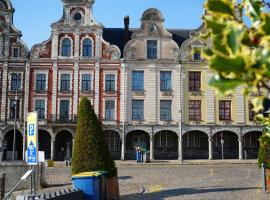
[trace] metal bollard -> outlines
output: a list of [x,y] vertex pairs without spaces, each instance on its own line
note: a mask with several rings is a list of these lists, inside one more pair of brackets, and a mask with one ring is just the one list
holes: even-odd
[[3,199],[5,195],[5,187],[6,177],[6,173],[2,173],[0,177],[0,199]]

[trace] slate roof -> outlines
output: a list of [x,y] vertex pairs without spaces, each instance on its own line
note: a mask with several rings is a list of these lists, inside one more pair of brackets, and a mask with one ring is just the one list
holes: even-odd
[[[124,35],[125,33],[124,28],[104,28],[103,31],[103,36],[104,40],[112,44],[116,45],[120,48],[122,55],[125,44],[124,39]],[[174,41],[178,44],[179,48],[180,48],[183,42],[190,37],[190,32],[194,31],[191,29],[168,29],[168,31],[172,34],[173,38]],[[129,37],[131,40],[131,36],[134,30],[137,30],[135,29],[130,29],[129,32]]]

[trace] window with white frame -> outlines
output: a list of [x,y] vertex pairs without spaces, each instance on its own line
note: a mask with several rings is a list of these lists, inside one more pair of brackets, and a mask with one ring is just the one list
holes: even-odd
[[17,90],[21,90],[21,74],[20,74],[15,73],[11,74],[11,88],[9,88],[13,91]]
[[86,91],[90,91],[92,90],[91,86],[92,82],[92,78],[91,74],[82,74],[81,79],[81,91],[86,92]]
[[105,119],[106,121],[110,121],[115,120],[115,100],[105,100]]
[[70,115],[69,117],[70,112],[69,114],[70,106],[70,101],[68,100],[60,100],[60,120],[69,120]]
[[60,91],[70,91],[70,74],[61,74],[61,80],[60,87]]
[[13,50],[13,58],[19,58],[20,56],[20,48],[18,47],[14,47]]
[[172,120],[171,107],[172,101],[170,100],[161,100],[160,103],[160,120],[163,121],[170,121]]
[[71,40],[68,38],[64,38],[62,41],[61,56],[70,57],[71,55],[71,45],[72,47],[71,43]]
[[144,71],[132,71],[132,90],[135,91],[143,91],[144,89]]
[[191,131],[193,132],[186,133],[183,138],[183,146],[189,148],[196,148],[200,147],[200,133],[195,131]]
[[135,120],[140,121],[144,120],[144,100],[132,100],[132,120]]
[[37,111],[38,115],[38,119],[45,119],[45,100],[42,100],[38,99],[40,100],[35,100],[35,111]]
[[171,71],[161,71],[160,74],[160,91],[170,91],[172,90],[172,86],[171,73],[172,75]]
[[83,41],[82,52],[82,56],[85,57],[92,57],[93,52],[92,51],[92,47],[93,49],[92,44],[92,40],[89,38],[85,38]]
[[194,58],[195,62],[197,59],[197,61],[201,60],[201,48],[198,47],[194,48],[193,60]]
[[106,74],[105,77],[105,91],[115,91],[115,80],[116,82],[115,78],[115,74]]
[[109,149],[110,152],[115,151],[120,151],[121,149],[121,140],[118,134],[119,133],[113,132],[109,131],[111,132],[106,132],[106,141],[108,145]]
[[47,91],[46,90],[46,74],[40,73],[38,74],[36,74],[36,91],[41,92]]
[[157,40],[148,40],[147,43],[147,59],[157,59]]

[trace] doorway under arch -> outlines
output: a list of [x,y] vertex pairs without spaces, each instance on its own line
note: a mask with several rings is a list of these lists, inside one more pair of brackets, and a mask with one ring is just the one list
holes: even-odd
[[55,153],[54,158],[57,162],[58,161],[70,160],[72,156],[73,141],[73,137],[71,133],[69,131],[63,130],[64,131],[60,131],[56,136],[55,141]]

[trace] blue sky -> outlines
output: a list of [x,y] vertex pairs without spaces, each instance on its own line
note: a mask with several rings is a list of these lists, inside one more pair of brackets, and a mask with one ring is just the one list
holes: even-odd
[[[165,19],[165,26],[168,28],[198,28],[201,24],[201,18],[203,11],[202,5],[203,7],[204,0],[96,0],[94,6],[94,15],[97,21],[101,23],[106,27],[123,27],[123,20],[124,16],[129,15],[130,17],[130,27],[135,28],[140,26],[140,18],[145,10],[151,7],[161,10]],[[50,25],[61,18],[63,9],[61,0],[11,0],[14,8],[15,8],[14,19],[14,23],[17,28],[22,31],[23,39],[30,49],[33,45],[49,39],[51,30]]]

